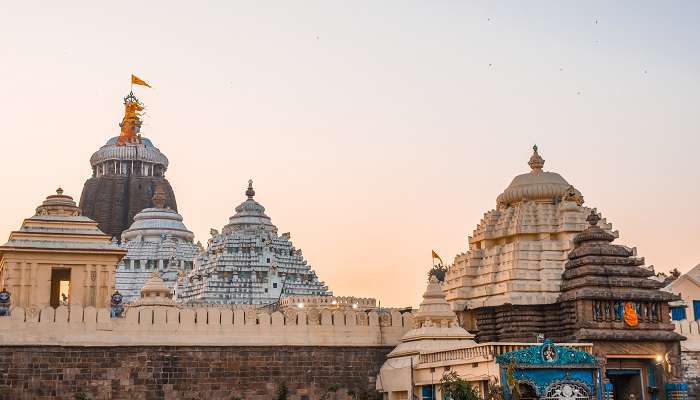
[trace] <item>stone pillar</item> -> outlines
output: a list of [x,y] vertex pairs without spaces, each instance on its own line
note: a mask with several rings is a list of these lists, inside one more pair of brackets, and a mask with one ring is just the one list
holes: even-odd
[[87,271],[90,265],[73,265],[70,269],[70,279],[71,283],[70,292],[70,305],[89,305],[87,297]]

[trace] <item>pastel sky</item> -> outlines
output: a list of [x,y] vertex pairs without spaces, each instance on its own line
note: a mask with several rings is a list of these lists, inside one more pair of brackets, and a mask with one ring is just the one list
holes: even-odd
[[0,236],[7,237],[59,184],[78,201],[84,180],[90,176],[89,156],[117,133],[131,72],[155,86],[134,90],[149,108],[143,131],[170,159],[168,175],[187,226],[205,243],[210,228],[220,229],[243,198],[248,178],[254,179],[257,196],[281,232],[291,231],[293,241],[336,295],[376,296],[384,305],[416,305],[423,291],[432,247],[447,261],[467,248],[467,238],[514,176],[526,172],[532,145],[537,144],[549,170],[559,172],[620,231],[619,243],[634,246],[657,270],[688,269],[700,262],[700,177],[698,120],[700,99],[700,2],[603,1],[467,2],[432,1],[174,2],[17,1],[0,3],[0,89],[2,198]]

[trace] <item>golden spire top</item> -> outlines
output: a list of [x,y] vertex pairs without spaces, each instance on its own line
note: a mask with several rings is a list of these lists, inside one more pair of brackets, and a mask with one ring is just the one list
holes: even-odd
[[145,107],[134,95],[132,91],[124,99],[124,105],[125,107],[124,116],[120,124],[121,130],[117,145],[123,145],[127,143],[137,143],[139,138],[138,136],[142,123],[141,117],[142,117]]

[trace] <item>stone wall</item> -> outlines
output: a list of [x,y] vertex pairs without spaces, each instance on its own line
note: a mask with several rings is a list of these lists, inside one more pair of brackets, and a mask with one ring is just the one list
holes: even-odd
[[0,399],[205,399],[209,400],[224,399],[266,400],[275,399],[280,386],[284,384],[289,389],[289,400],[317,399],[338,400],[376,398],[373,390],[377,373],[391,347],[228,346],[224,347],[151,346],[96,347],[29,346],[1,346],[0,351]]
[[681,353],[681,359],[683,371],[683,380],[688,383],[688,400],[696,400],[700,399],[700,351],[696,350],[693,351],[685,350]]
[[68,346],[226,346],[234,345],[269,346],[395,346],[406,331],[413,327],[413,316],[409,313],[402,314],[396,310],[386,313],[351,311],[310,310],[284,314],[277,312],[271,313],[254,310],[211,308],[182,308],[170,306],[131,307],[126,310],[124,317],[110,318],[110,309],[98,309],[74,305],[69,307],[61,306],[57,308],[31,306],[26,308],[14,307],[9,317],[0,317],[0,344],[19,346],[45,345]]

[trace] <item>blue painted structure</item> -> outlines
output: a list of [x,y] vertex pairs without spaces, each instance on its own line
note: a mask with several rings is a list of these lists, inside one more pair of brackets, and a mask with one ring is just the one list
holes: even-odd
[[[508,387],[508,368],[513,362],[514,368],[512,376],[519,385],[524,384],[534,390],[539,399],[589,399],[604,400],[603,395],[600,366],[594,357],[587,352],[556,345],[548,339],[544,343],[499,355],[496,359],[501,371],[501,379],[505,400],[511,399],[512,388]],[[562,390],[567,392],[564,396]],[[574,390],[573,395],[569,390]]]

